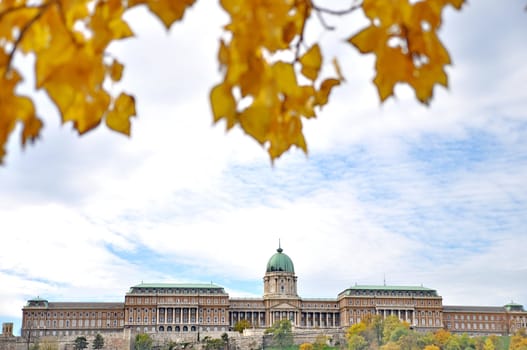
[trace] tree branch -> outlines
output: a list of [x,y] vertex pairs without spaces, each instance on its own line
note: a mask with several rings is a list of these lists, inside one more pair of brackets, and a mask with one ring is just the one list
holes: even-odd
[[322,7],[315,4],[314,4],[313,0],[310,0],[311,6],[312,8],[318,12],[333,15],[339,16],[346,15],[362,7],[362,3],[360,0],[359,2],[355,1],[352,4],[348,9],[340,10],[335,10],[327,8]]
[[[47,8],[51,3],[45,3],[41,5],[34,7],[25,7],[28,8],[35,8],[41,10],[37,14],[26,23],[20,30],[19,35],[13,44],[13,47],[8,56],[6,65],[6,69],[4,73],[5,77],[10,71],[11,64],[15,53],[20,43],[23,39],[25,34],[29,29],[44,13]],[[5,14],[9,9],[0,14],[1,15]],[[14,10],[8,12],[12,12],[21,8],[18,8]]]
[[304,36],[305,27],[311,5],[311,1],[306,1],[305,3],[303,20],[301,29],[299,39],[295,47],[295,58],[294,62],[296,62],[299,60],[300,46],[302,44]]

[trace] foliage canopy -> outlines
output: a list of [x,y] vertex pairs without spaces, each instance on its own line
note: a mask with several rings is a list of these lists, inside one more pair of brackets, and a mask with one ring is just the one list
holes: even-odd
[[92,347],[94,348],[92,349],[98,350],[104,348],[105,343],[104,338],[100,333],[97,333],[93,341]]
[[236,322],[233,328],[234,331],[241,333],[243,333],[244,329],[246,329],[251,328],[251,324],[248,320],[244,319],[243,319]]
[[152,349],[153,343],[153,339],[148,334],[144,333],[141,333],[136,335],[134,349],[137,350],[148,350]]
[[88,343],[86,337],[82,336],[78,336],[74,341],[74,350],[83,350],[87,348],[88,347]]
[[[344,81],[336,57],[332,60],[334,68],[333,76],[323,77],[321,73],[325,58],[318,42],[309,43],[305,37],[306,27],[317,20],[326,29],[332,29],[325,20],[329,16],[342,16],[361,9],[369,22],[368,26],[346,40],[362,54],[374,54],[376,74],[374,80],[381,102],[393,95],[395,84],[406,83],[415,91],[416,100],[424,104],[430,103],[435,85],[449,86],[445,66],[451,63],[450,56],[436,34],[442,23],[442,11],[448,4],[459,10],[465,0],[361,0],[353,0],[350,7],[342,10],[321,7],[312,0],[220,0],[220,5],[229,17],[229,22],[224,26],[217,57],[223,79],[210,90],[210,101],[214,122],[224,120],[228,130],[237,125],[265,148],[273,161],[293,145],[307,152],[307,146],[302,130],[303,121],[313,117],[328,103],[331,92]],[[0,6],[0,163],[5,155],[5,144],[18,123],[22,124],[21,141],[23,146],[39,137],[43,124],[31,97],[21,95],[16,91],[24,76],[15,66],[14,56],[20,54],[35,56],[35,89],[44,91],[57,108],[63,123],[71,122],[80,135],[104,122],[111,129],[126,135],[130,134],[130,120],[136,113],[134,96],[124,92],[113,94],[108,87],[116,85],[122,78],[124,65],[108,51],[110,43],[135,36],[133,30],[123,16],[136,6],[146,6],[168,29],[183,17],[195,0],[1,0]]]
[[276,322],[269,328],[265,330],[265,334],[272,334],[272,342],[274,347],[280,348],[284,348],[289,347],[293,345],[293,339],[292,326],[290,321],[286,319],[281,320]]

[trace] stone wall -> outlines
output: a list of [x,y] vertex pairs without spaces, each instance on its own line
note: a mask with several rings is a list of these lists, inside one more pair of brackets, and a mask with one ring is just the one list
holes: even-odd
[[[207,332],[199,334],[200,342],[198,340],[198,333],[158,333],[150,334],[153,340],[154,349],[161,350],[170,343],[176,343],[180,345],[177,349],[196,350],[201,350],[204,346],[203,340],[206,336],[215,339],[220,338],[224,332]],[[265,335],[263,330],[258,330],[246,329],[243,334],[236,332],[226,332],[229,338],[229,350],[261,350],[266,348],[272,346],[272,335]],[[294,344],[311,343],[315,342],[316,338],[321,334],[327,336],[327,344],[334,346],[343,345],[345,337],[343,331],[319,329],[321,330],[295,330],[293,333]],[[131,332],[128,328],[123,331],[116,332],[100,333],[104,337],[105,343],[104,350],[133,350],[136,333]],[[39,337],[37,341],[41,346],[41,350],[46,350],[44,344],[51,344],[53,349],[62,350],[73,350],[74,344],[74,340],[80,335],[72,335],[70,336],[53,336]],[[28,350],[28,345],[25,339],[20,337],[0,337],[0,350]],[[89,344],[87,350],[91,350],[95,335],[85,335]]]

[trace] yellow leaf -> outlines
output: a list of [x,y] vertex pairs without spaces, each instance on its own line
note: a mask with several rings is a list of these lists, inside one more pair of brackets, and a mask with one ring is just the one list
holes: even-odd
[[374,80],[374,84],[376,85],[381,101],[385,101],[389,96],[393,95],[393,91],[394,85],[398,82],[409,82],[413,76],[413,64],[409,57],[401,52],[400,48],[392,48],[388,47],[378,54],[376,65],[377,74]]
[[292,64],[280,61],[275,63],[272,67],[275,80],[279,90],[288,95],[295,95],[298,91],[298,86],[294,69]]
[[241,112],[239,116],[240,123],[244,131],[249,135],[256,139],[260,144],[264,144],[267,139],[268,134],[271,120],[272,113],[272,109],[268,107],[261,105],[253,105]]
[[168,0],[164,1],[154,0],[148,0],[143,2],[147,4],[147,5],[151,12],[157,16],[168,30],[174,22],[183,18],[184,13],[187,8],[194,4],[195,0]]
[[110,128],[114,130],[124,134],[130,136],[130,129],[131,125],[130,120],[131,117],[136,115],[135,104],[135,100],[133,96],[123,93],[121,93],[118,97],[114,103],[113,109],[107,114],[106,119],[106,125]]
[[329,95],[334,87],[340,85],[340,80],[336,79],[331,79],[331,78],[323,81],[322,83],[319,91],[317,91],[316,101],[319,106],[323,106],[327,104],[328,103]]
[[448,0],[448,4],[449,3],[454,7],[459,10],[459,8],[460,10],[463,4],[464,4],[465,0]]
[[214,87],[211,91],[210,96],[210,101],[213,113],[214,118],[214,122],[216,122],[225,117],[227,124],[227,128],[230,129],[235,124],[236,116],[236,102],[232,94],[231,88],[226,84],[219,84]]
[[40,22],[36,22],[28,28],[20,44],[20,49],[25,53],[32,51],[37,53],[49,46],[51,39],[51,35],[49,27],[46,25],[44,25]]
[[348,39],[348,42],[355,46],[361,53],[368,53],[376,51],[385,46],[388,39],[388,34],[386,28],[371,25]]
[[218,61],[221,67],[225,66],[229,64],[229,54],[228,50],[229,50],[224,41],[225,40],[220,40],[220,47],[218,53]]
[[321,67],[322,61],[322,57],[319,45],[315,44],[300,58],[300,62],[302,66],[301,72],[304,76],[313,81],[317,79]]
[[436,30],[441,24],[441,13],[443,6],[436,1],[422,1],[414,4],[412,11],[412,25],[417,28],[421,28],[423,26],[423,22],[428,24],[430,26],[430,30]]
[[110,67],[109,71],[110,77],[113,80],[111,81],[117,82],[121,80],[124,67],[122,64],[115,59],[114,59],[111,66]]

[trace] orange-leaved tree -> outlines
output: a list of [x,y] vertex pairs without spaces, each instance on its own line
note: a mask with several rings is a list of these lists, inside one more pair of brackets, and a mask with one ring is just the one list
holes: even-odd
[[[228,129],[238,125],[265,148],[273,161],[293,145],[307,152],[307,147],[302,130],[303,120],[313,118],[328,101],[332,90],[344,81],[337,59],[333,57],[334,75],[327,77],[321,76],[324,54],[317,42],[306,42],[304,34],[310,19],[315,18],[329,31],[326,16],[342,16],[361,10],[370,22],[366,27],[346,40],[364,54],[373,53],[376,59],[374,80],[381,102],[393,95],[395,84],[405,83],[412,87],[418,101],[427,105],[432,97],[434,85],[448,85],[445,68],[451,61],[447,51],[436,34],[442,22],[442,11],[448,4],[460,10],[464,0],[352,0],[351,6],[345,9],[326,8],[314,0],[220,0],[220,4],[230,17],[224,28],[226,40],[220,40],[217,59],[222,71],[222,81],[210,89],[210,100],[214,122],[224,120]],[[136,114],[134,96],[126,93],[112,94],[108,89],[108,82],[119,83],[123,73],[123,63],[108,53],[110,43],[134,36],[131,26],[123,17],[127,11],[137,6],[145,6],[168,28],[181,19],[195,0],[0,0],[0,163],[5,155],[5,144],[18,123],[22,124],[21,139],[22,145],[39,137],[43,123],[31,97],[19,95],[17,87],[24,77],[15,64],[14,57],[18,53],[35,55],[35,89],[45,91],[58,110],[64,123],[71,122],[80,135],[104,122],[109,128],[126,135],[130,135],[130,118]]]

